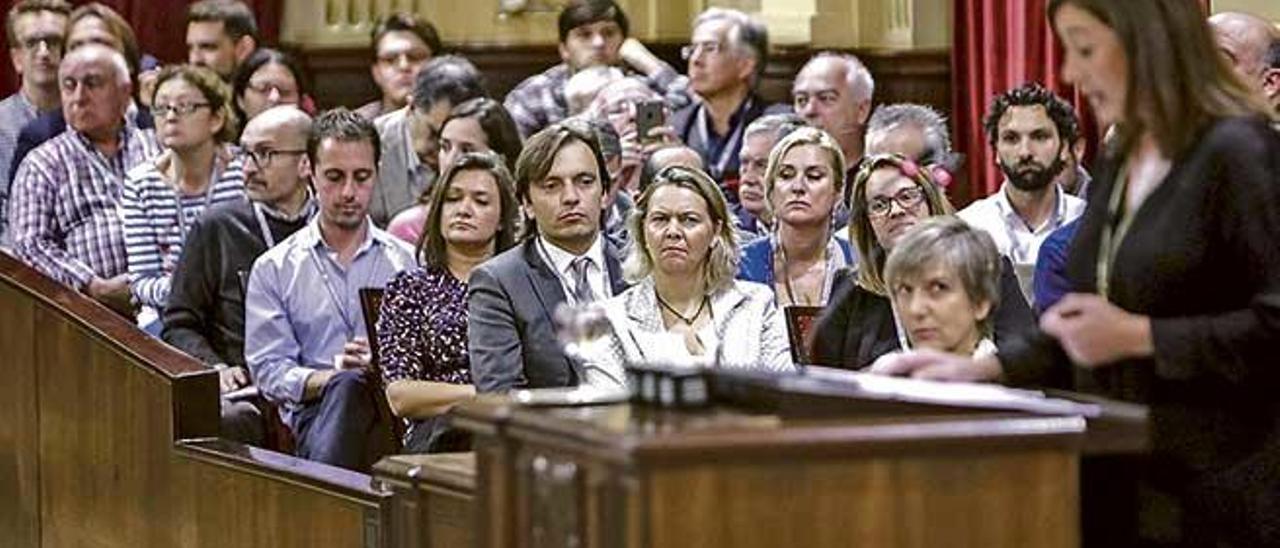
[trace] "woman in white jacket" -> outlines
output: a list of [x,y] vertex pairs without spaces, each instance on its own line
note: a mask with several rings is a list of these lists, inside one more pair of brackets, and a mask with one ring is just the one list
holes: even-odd
[[718,363],[722,367],[757,368],[786,372],[793,369],[784,322],[768,286],[733,279],[737,271],[738,249],[733,223],[725,199],[714,181],[702,171],[681,166],[670,166],[660,171],[635,204],[627,224],[634,239],[623,271],[633,287],[603,304],[611,328],[607,340],[586,351],[586,380],[589,385],[607,388],[624,386],[623,363],[632,362],[697,365]]

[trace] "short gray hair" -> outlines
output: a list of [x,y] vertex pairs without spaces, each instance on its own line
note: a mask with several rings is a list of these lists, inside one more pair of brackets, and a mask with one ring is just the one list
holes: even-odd
[[793,113],[766,114],[753,121],[745,128],[743,136],[744,140],[762,133],[769,133],[771,138],[775,143],[783,137],[801,127],[809,126],[808,122],[801,117]]
[[912,159],[926,165],[945,164],[952,156],[952,145],[946,119],[942,114],[929,106],[911,103],[899,103],[878,106],[870,117],[867,128],[867,155],[887,152],[878,149],[879,140],[888,132],[910,124],[920,129],[924,136],[925,147],[920,157]]
[[70,66],[66,61],[83,58],[89,60],[99,60],[104,59],[114,72],[114,83],[118,85],[128,85],[132,82],[128,62],[120,51],[98,43],[89,43],[67,52],[62,61],[62,66]]
[[755,73],[757,78],[763,74],[768,58],[768,31],[766,26],[743,11],[728,8],[712,7],[700,13],[693,22],[693,30],[707,23],[717,21],[728,21],[732,25],[726,35],[729,43],[733,48],[751,55],[756,61]]
[[[964,221],[952,215],[943,215],[925,219],[906,233],[889,254],[885,266],[885,280],[890,298],[894,298],[894,286],[903,279],[922,275],[928,268],[939,265],[954,272],[972,303],[988,303],[992,312],[998,306],[1000,297],[999,288],[1001,269],[1001,257],[992,238],[986,231],[972,227]],[[978,326],[984,336],[991,335],[994,314],[990,311]]]
[[869,70],[861,60],[853,54],[825,51],[817,54],[806,64],[822,59],[829,59],[837,61],[843,64],[846,70],[846,82],[850,95],[855,102],[870,102],[874,96],[875,82],[873,77]]

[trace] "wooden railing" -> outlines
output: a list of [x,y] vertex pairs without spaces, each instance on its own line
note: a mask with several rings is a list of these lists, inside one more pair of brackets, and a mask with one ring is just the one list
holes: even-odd
[[217,439],[219,411],[217,374],[144,332],[90,299],[39,274],[9,256],[0,253],[0,410],[0,547],[170,547],[391,546],[390,492],[367,476]]

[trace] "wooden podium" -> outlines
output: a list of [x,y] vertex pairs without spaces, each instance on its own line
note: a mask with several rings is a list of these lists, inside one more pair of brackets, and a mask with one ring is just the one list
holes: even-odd
[[577,407],[523,407],[503,397],[483,397],[455,408],[456,424],[476,434],[476,546],[491,547],[807,547],[894,546],[917,547],[1071,547],[1079,545],[1078,464],[1086,427],[1084,418],[1007,412],[919,413],[897,417],[887,414],[805,417],[719,406],[698,410],[675,410],[636,404]]

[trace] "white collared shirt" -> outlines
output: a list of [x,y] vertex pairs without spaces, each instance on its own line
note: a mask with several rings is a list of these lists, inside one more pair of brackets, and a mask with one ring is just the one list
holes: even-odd
[[599,234],[584,255],[576,255],[555,245],[540,234],[538,240],[538,247],[543,257],[555,272],[561,284],[568,304],[577,305],[575,294],[575,277],[572,266],[574,259],[585,256],[591,260],[587,273],[588,282],[596,300],[602,300],[612,296],[604,259],[603,239]]
[[1000,253],[1009,258],[1014,265],[1023,293],[1029,300],[1033,294],[1032,281],[1039,248],[1044,241],[1054,230],[1080,216],[1084,211],[1086,205],[1085,201],[1062,191],[1057,185],[1053,186],[1056,198],[1055,207],[1050,217],[1040,227],[1030,227],[1014,208],[1006,195],[1010,184],[1006,181],[997,193],[974,202],[956,214],[973,227],[984,230],[989,233]]

